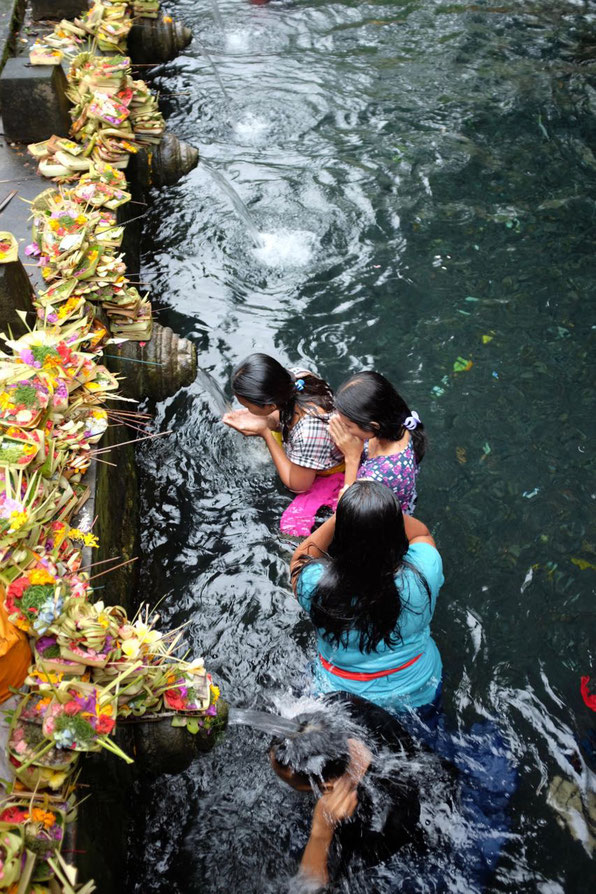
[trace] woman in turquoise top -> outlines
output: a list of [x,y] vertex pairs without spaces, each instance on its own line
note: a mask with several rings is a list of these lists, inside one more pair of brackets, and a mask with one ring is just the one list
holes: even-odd
[[316,627],[318,636],[318,654],[315,664],[315,679],[318,692],[344,690],[366,698],[381,706],[398,710],[421,707],[433,702],[441,681],[442,663],[438,649],[430,634],[430,626],[439,590],[444,581],[441,557],[427,527],[416,519],[403,515],[397,499],[389,488],[371,480],[359,480],[352,485],[339,502],[337,513],[301,544],[294,554],[291,565],[294,592]]

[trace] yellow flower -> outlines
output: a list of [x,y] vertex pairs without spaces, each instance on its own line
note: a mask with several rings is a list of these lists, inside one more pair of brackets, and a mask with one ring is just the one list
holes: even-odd
[[220,697],[220,690],[218,686],[211,684],[210,687],[211,697],[212,695],[211,702],[212,704],[216,703]]
[[172,23],[173,21],[172,17],[168,15],[164,15],[162,19],[163,22],[166,23]]
[[81,541],[86,546],[97,548],[99,544],[98,538],[90,532],[84,532],[79,529],[71,528],[68,533],[68,538],[77,541]]
[[139,640],[135,638],[131,638],[126,640],[122,642],[121,647],[122,651],[126,657],[134,659],[138,656],[141,646],[141,644]]
[[9,532],[15,532],[24,526],[27,522],[27,514],[24,510],[20,512],[16,510],[11,513],[9,518],[10,522]]
[[142,644],[153,644],[161,639],[161,634],[157,631],[151,628],[145,623],[139,621],[134,625],[136,634]]
[[11,406],[11,398],[7,392],[4,391],[0,393],[0,409],[6,409]]
[[52,583],[54,584],[55,578],[44,569],[35,569],[29,572],[28,576],[31,583],[37,585],[42,585]]

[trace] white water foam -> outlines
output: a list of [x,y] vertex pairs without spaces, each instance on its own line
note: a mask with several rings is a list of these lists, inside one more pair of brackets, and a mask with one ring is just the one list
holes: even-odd
[[235,53],[245,52],[249,49],[250,43],[250,34],[245,30],[238,30],[225,32],[225,44],[227,52],[237,52]]
[[270,122],[258,116],[248,112],[243,118],[234,124],[234,129],[238,137],[245,142],[252,143],[259,142],[263,136],[270,128]]
[[315,234],[309,231],[281,229],[273,233],[260,233],[262,245],[254,250],[255,257],[263,264],[270,267],[286,268],[291,267],[302,267],[307,265],[313,256],[315,247]]

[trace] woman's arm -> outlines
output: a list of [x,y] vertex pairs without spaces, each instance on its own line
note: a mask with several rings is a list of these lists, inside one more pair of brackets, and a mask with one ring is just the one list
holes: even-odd
[[411,516],[404,513],[403,515],[405,532],[410,544],[417,542],[424,542],[428,543],[436,548],[436,543],[429,530],[425,524]]
[[290,565],[290,569],[294,593],[296,596],[297,578],[297,571],[304,557],[313,555],[317,557],[326,553],[333,539],[335,528],[335,514],[329,519],[299,545],[293,555]]
[[308,490],[312,485],[316,476],[316,470],[301,466],[294,463],[288,458],[283,448],[274,437],[268,426],[261,434],[268,448],[276,468],[282,481],[288,488],[296,493],[301,493]]
[[356,784],[346,773],[334,785],[333,790],[320,798],[315,807],[310,837],[304,852],[300,867],[300,873],[310,881],[317,882],[321,887],[325,887],[329,881],[328,865],[328,856],[336,826],[353,815],[358,803]]

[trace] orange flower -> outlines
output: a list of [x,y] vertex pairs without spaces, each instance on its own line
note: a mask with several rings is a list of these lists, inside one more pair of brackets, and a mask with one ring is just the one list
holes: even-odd
[[49,811],[45,811],[40,808],[32,808],[30,815],[30,819],[35,822],[42,823],[45,827],[49,829],[55,824],[56,818],[55,814]]

